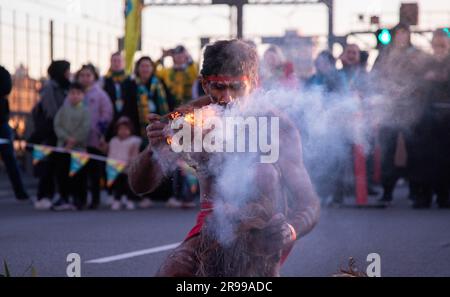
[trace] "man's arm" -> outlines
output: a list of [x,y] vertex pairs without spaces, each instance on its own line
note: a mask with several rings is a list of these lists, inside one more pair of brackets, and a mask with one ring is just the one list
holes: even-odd
[[[279,117],[280,129],[279,147],[280,152],[278,161],[275,166],[266,166],[271,164],[259,164],[256,170],[256,179],[258,183],[257,187],[259,191],[256,195],[263,195],[267,197],[277,197],[277,193],[283,188],[288,190],[287,212],[286,216],[282,213],[275,214],[267,224],[267,226],[259,232],[252,233],[251,248],[252,252],[266,254],[270,254],[286,247],[290,247],[293,241],[305,235],[311,231],[318,221],[320,209],[320,205],[319,200],[314,190],[308,174],[304,166],[302,156],[302,149],[299,131],[287,118],[278,113],[273,115]],[[281,187],[276,186],[278,183]],[[278,170],[274,169],[278,166]]]
[[289,208],[287,218],[288,223],[295,229],[297,238],[305,235],[310,232],[317,223],[319,218],[320,208],[320,200],[315,192],[308,173],[303,163],[301,139],[298,129],[293,125],[289,119],[285,118],[280,118],[280,155],[279,164],[283,180],[290,194],[289,201]]
[[160,168],[159,164],[153,157],[153,153],[150,146],[149,146],[135,158],[130,163],[128,172],[129,178],[129,183],[131,188],[136,194],[141,195],[151,192],[159,185],[163,177],[162,169]]
[[[148,117],[150,124],[147,128],[147,136],[150,142],[149,146],[134,159],[130,162],[129,171],[129,183],[132,190],[137,194],[145,194],[154,190],[160,183],[163,177],[163,171],[157,160],[153,158],[152,146],[165,141],[165,138],[162,131],[166,125],[160,122],[161,118],[159,115],[151,114]],[[181,111],[184,109],[200,108],[209,104],[210,104],[210,100],[206,97],[202,97],[188,103],[188,104],[177,109]]]
[[190,111],[193,109],[200,109],[212,103],[210,98],[207,96],[203,96],[196,99],[192,100],[185,104],[175,109],[175,111],[185,112],[186,111]]

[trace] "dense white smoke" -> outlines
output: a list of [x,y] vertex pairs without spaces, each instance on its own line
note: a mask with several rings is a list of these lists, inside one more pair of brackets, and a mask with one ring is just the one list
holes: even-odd
[[[221,117],[268,117],[280,115],[289,119],[301,135],[304,164],[321,199],[333,194],[333,184],[338,179],[344,179],[345,184],[353,186],[353,145],[359,145],[367,155],[372,153],[375,128],[383,126],[397,126],[395,118],[406,119],[411,123],[420,117],[420,106],[415,106],[413,99],[405,106],[395,98],[399,98],[398,93],[411,93],[411,89],[417,88],[418,81],[404,81],[400,88],[395,82],[389,82],[384,85],[385,89],[380,91],[380,83],[384,79],[372,75],[366,83],[364,98],[356,92],[347,91],[338,93],[327,92],[321,88],[303,89],[292,89],[280,88],[267,91],[260,90],[255,92],[248,98],[240,98],[226,107],[214,106],[215,115]],[[258,191],[258,184],[255,180],[255,167],[258,163],[258,153],[188,153],[175,154],[165,146],[166,153],[161,161],[165,170],[169,171],[174,168],[169,166],[174,159],[181,157],[196,166],[200,174],[214,176],[216,193],[220,197],[214,206],[219,210],[214,213],[220,223],[219,233],[227,238],[232,232],[233,225],[221,208],[229,208],[230,204],[238,209],[252,199]],[[222,133],[224,143],[235,140],[236,135],[232,133]],[[284,148],[283,153],[291,155],[289,151],[299,148]],[[283,136],[280,135],[279,147],[283,147]],[[341,166],[345,166],[344,170],[337,170]],[[271,133],[270,128],[263,133]]]
[[[268,117],[280,115],[288,118],[294,124],[293,128],[298,130],[302,138],[303,157],[307,169],[314,181],[324,181],[324,184],[315,183],[315,188],[327,187],[326,180],[335,174],[334,167],[337,160],[348,160],[351,156],[351,145],[356,143],[368,149],[366,119],[360,113],[363,107],[361,99],[355,96],[347,95],[326,94],[320,90],[304,91],[280,89],[267,91],[258,91],[247,98],[241,98],[226,107],[214,106],[215,115],[223,118],[228,117]],[[170,166],[176,158],[181,158],[196,166],[200,174],[214,175],[216,191],[220,197],[215,204],[216,209],[232,205],[237,209],[253,199],[258,190],[258,184],[255,180],[255,167],[259,162],[258,153],[182,153],[178,154],[171,152],[168,145],[164,145],[164,160],[160,160],[165,170],[169,171],[174,168]],[[215,215],[220,223],[220,233],[227,239],[232,232],[233,224],[229,220],[225,211],[215,211]],[[236,134],[222,132],[224,143],[235,140]],[[292,155],[289,151],[299,148],[284,148],[283,152]],[[283,136],[280,136],[279,147],[283,146]],[[271,133],[270,128],[265,133]]]

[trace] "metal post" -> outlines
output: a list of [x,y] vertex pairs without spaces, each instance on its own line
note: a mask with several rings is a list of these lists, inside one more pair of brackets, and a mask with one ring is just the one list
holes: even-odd
[[16,54],[17,50],[16,29],[16,12],[14,9],[13,14],[12,26],[13,28],[13,68],[15,72],[16,64]]
[[0,6],[0,64],[2,64],[2,48],[3,44],[2,43],[3,34],[2,30],[3,26],[2,21],[2,9]]
[[64,29],[63,34],[64,50],[64,58],[66,59],[68,58],[68,54],[67,37],[67,24],[65,23],[64,22],[63,31]]
[[52,20],[50,20],[50,53],[50,62],[53,62],[54,60],[54,21]]
[[97,61],[96,63],[98,68],[101,69],[101,38],[101,33],[99,30],[97,33]]
[[[31,64],[30,53],[30,37],[29,14],[26,14],[26,61],[27,67],[26,65],[27,71],[27,76],[25,82],[26,96],[26,100],[25,107],[28,108],[31,104],[30,79],[29,81]],[[23,111],[22,108],[21,111]]]
[[86,60],[83,62],[81,63],[85,63],[89,61],[90,63],[90,55],[89,48],[90,50],[89,43],[89,28],[86,28]]
[[39,38],[39,51],[40,63],[39,61],[40,73],[41,77],[43,77],[45,76],[43,68],[43,63],[44,57],[43,52],[44,54],[43,43],[43,19],[41,16],[39,19],[39,32],[38,30]]
[[234,37],[236,33],[235,29],[234,12],[234,8],[233,6],[229,6],[229,22],[230,26],[229,37],[230,39],[234,38]]
[[80,63],[79,54],[80,49],[79,45],[80,41],[79,36],[79,28],[80,27],[76,26],[75,39],[75,48],[76,52],[75,56],[76,66],[77,68]]
[[328,9],[328,48],[331,52],[332,51],[335,38],[334,33],[334,0],[323,0]]
[[29,74],[31,61],[30,56],[30,27],[29,14],[26,14],[26,57],[28,72]]
[[237,37],[238,39],[242,39],[243,37],[243,12],[244,4],[242,3],[238,3],[236,4],[237,12]]

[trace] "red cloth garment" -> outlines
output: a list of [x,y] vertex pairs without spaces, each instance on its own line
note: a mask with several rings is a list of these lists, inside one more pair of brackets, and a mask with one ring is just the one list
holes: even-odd
[[191,230],[188,234],[185,240],[185,241],[199,234],[204,224],[205,220],[208,215],[212,213],[213,209],[213,204],[210,202],[202,202],[201,205],[201,210],[198,215],[196,224]]
[[[202,228],[208,215],[212,214],[213,208],[213,203],[211,202],[202,202],[201,205],[201,210],[198,215],[197,218],[196,224],[191,230],[188,234],[185,240],[186,241],[200,234]],[[282,250],[281,258],[280,261],[281,265],[283,265],[292,250],[294,243],[291,243]]]

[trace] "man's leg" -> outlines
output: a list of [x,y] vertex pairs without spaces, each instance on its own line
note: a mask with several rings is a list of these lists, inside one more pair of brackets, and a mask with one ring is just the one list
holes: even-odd
[[70,156],[60,153],[55,153],[54,158],[55,162],[55,166],[56,180],[59,192],[59,199],[60,203],[69,203],[70,185],[70,179],[69,175],[70,165]]
[[44,198],[51,200],[54,198],[56,181],[55,166],[56,168],[55,161],[55,156],[49,155],[45,160],[41,161],[37,164],[35,168],[38,179],[37,200],[41,200]]
[[[102,175],[103,165],[100,161],[90,159],[87,165],[89,183],[90,183],[91,200],[90,209],[97,209],[100,203],[100,193],[101,189],[100,184]],[[96,155],[103,155],[98,149],[92,147],[87,149],[88,153]]]
[[87,195],[87,175],[86,168],[81,168],[81,169],[75,176],[71,178],[71,193],[73,197],[75,207],[79,210],[81,210],[86,207]]
[[[2,159],[5,164],[6,170],[14,191],[15,195],[18,200],[25,200],[30,199],[25,189],[20,172],[16,159],[12,143],[8,143],[6,144],[0,144],[0,152]],[[4,138],[12,141],[12,134],[11,129],[8,124],[2,124],[0,127],[0,138]]]
[[367,176],[368,194],[371,195],[376,195],[379,193],[378,192],[375,188],[374,176],[375,170],[375,146],[371,141],[370,145],[370,149],[367,155],[366,164],[367,172]]
[[195,252],[198,248],[199,240],[199,236],[195,236],[185,241],[171,253],[163,263],[159,269],[155,276],[158,277],[192,277],[196,274],[198,267],[198,260],[195,255]]
[[437,196],[437,203],[440,208],[450,208],[450,189],[449,185],[450,181],[450,162],[447,156],[442,155],[439,161],[436,165],[436,169],[437,175],[435,179],[435,189]]
[[112,191],[115,202],[116,201],[120,202],[122,197],[124,194],[124,176],[123,174],[119,174],[114,183],[112,187]]
[[386,128],[381,131],[382,132],[381,143],[383,152],[382,153],[382,176],[383,196],[381,200],[386,202],[392,200],[392,195],[399,176],[398,168],[395,165],[395,154],[397,142],[398,131]]

